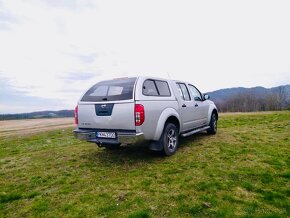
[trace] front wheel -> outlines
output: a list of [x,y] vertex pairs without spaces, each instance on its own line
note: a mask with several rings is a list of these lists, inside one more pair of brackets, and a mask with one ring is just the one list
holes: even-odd
[[217,130],[217,117],[216,113],[212,113],[210,123],[209,127],[210,125],[210,127],[207,131],[208,134],[216,134]]
[[177,127],[173,124],[172,123],[168,123],[165,127],[162,134],[160,142],[162,143],[163,147],[163,152],[166,156],[170,156],[174,154],[176,151],[179,144],[179,135]]

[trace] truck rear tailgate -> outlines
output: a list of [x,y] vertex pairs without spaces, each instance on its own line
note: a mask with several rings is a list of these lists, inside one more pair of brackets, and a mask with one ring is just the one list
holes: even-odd
[[93,102],[79,103],[78,108],[78,118],[79,120],[78,127],[81,128],[110,129],[117,130],[135,130],[135,125],[134,110],[135,104],[132,99],[131,101],[119,103],[103,102],[102,103],[98,102]]

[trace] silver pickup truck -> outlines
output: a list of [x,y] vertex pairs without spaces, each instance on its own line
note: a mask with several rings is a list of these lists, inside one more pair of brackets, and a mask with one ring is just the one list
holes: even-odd
[[217,130],[218,113],[215,104],[209,100],[209,95],[204,95],[193,85],[187,82],[148,77],[134,77],[130,78],[124,78],[102,81],[93,86],[81,97],[75,110],[75,121],[78,127],[73,131],[77,138],[96,143],[100,147],[105,147],[111,149],[118,147],[121,144],[131,144],[139,141],[146,140],[150,141],[149,146],[151,150],[163,151],[164,154],[169,156],[175,153],[179,143],[179,136],[185,137],[201,131],[206,131],[210,134],[215,134]]

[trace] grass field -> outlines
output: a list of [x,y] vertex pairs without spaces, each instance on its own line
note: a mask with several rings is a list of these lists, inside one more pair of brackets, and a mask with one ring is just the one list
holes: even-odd
[[0,138],[0,217],[145,217],[231,217],[235,216],[250,217],[290,217],[290,110],[285,112],[246,114],[229,114],[220,116],[218,134],[213,136],[203,133],[181,140],[181,146],[173,157],[163,157],[147,150],[146,146],[125,146],[119,150],[109,151],[98,148],[93,144],[76,140],[72,135],[72,127],[68,128],[18,136],[12,135]]

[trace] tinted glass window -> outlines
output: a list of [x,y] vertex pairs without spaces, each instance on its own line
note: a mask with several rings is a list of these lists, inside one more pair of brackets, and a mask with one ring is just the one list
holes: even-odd
[[155,84],[153,80],[146,80],[143,85],[143,94],[145,95],[154,96],[158,96],[158,92]]
[[108,86],[106,85],[102,85],[95,88],[97,89],[91,91],[94,91],[90,93],[89,96],[105,96],[108,90]]
[[194,100],[199,101],[203,100],[202,99],[202,97],[200,93],[194,86],[190,85],[189,86],[189,90],[194,99]]
[[87,91],[81,100],[82,101],[96,102],[103,101],[127,100],[133,98],[133,91],[136,78],[128,78],[124,79],[120,79],[104,81],[100,82],[96,84]]
[[156,85],[159,92],[159,95],[164,96],[171,96],[171,94],[169,88],[168,83],[164,81],[161,81],[155,80]]
[[180,96],[184,99],[182,100],[188,101],[192,100],[191,99],[187,88],[185,84],[181,83],[178,83],[179,89],[180,89],[179,91],[182,95]]

